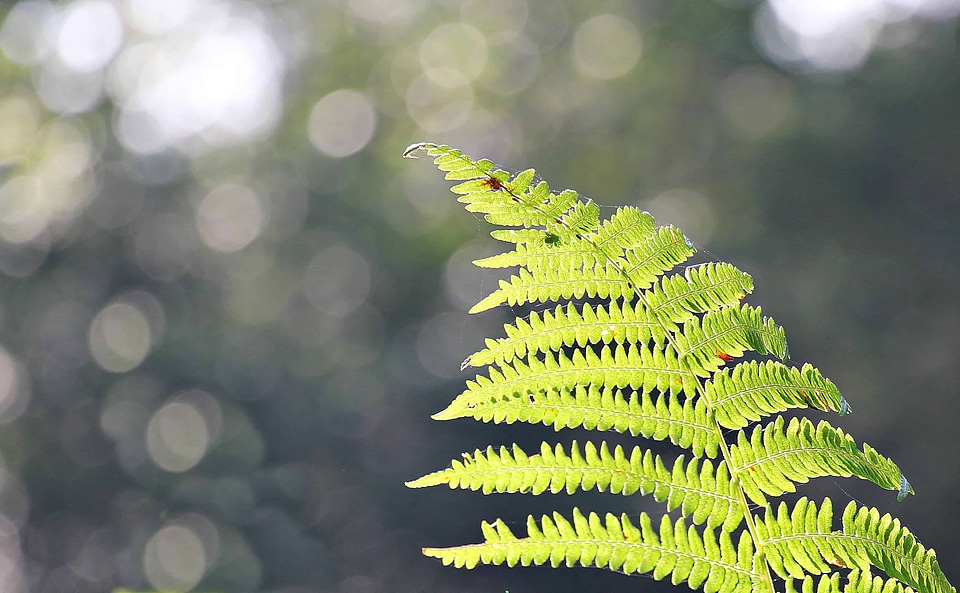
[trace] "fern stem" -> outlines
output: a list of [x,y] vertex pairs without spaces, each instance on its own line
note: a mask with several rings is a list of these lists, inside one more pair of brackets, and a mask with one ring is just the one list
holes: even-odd
[[[736,481],[738,493],[746,524],[756,547],[756,553],[762,558],[765,574],[765,579],[770,593],[775,593],[770,566],[763,553],[763,541],[760,537],[744,489],[739,484],[738,472],[733,466],[732,459],[728,445],[723,438],[721,425],[714,420],[714,424],[719,434],[721,451],[731,473],[731,480]],[[702,386],[698,378],[697,387],[700,397],[704,397]],[[712,410],[709,401],[705,400],[707,406]]]

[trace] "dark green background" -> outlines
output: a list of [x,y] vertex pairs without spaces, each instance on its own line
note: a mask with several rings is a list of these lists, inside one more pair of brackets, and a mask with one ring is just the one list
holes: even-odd
[[[606,206],[636,204],[683,228],[711,259],[730,261],[754,276],[757,290],[750,299],[786,328],[794,363],[811,362],[836,382],[854,408],[854,415],[829,420],[897,461],[918,495],[897,505],[894,494],[854,480],[822,479],[801,487],[801,495],[833,498],[837,507],[852,499],[896,514],[928,547],[935,547],[947,577],[960,584],[960,50],[955,19],[905,13],[871,28],[875,46],[862,65],[825,71],[823,64],[772,59],[758,38],[770,31],[770,6],[750,2],[200,2],[219,11],[196,13],[189,22],[212,40],[218,18],[253,23],[273,41],[282,66],[276,116],[258,135],[188,134],[158,151],[139,155],[117,133],[126,106],[113,88],[142,74],[117,64],[138,43],[176,43],[179,30],[152,35],[134,21],[131,2],[116,2],[126,35],[107,72],[107,93],[74,113],[57,106],[80,91],[43,77],[54,56],[27,62],[0,53],[0,102],[15,98],[37,124],[16,131],[17,142],[0,139],[0,159],[9,160],[7,180],[56,176],[66,165],[50,158],[61,145],[78,142],[88,148],[82,170],[60,187],[62,196],[84,196],[72,208],[37,207],[46,225],[25,241],[20,206],[0,204],[0,344],[15,363],[22,414],[7,410],[1,430],[0,546],[27,591],[104,591],[119,586],[149,588],[143,560],[160,529],[183,526],[205,535],[208,569],[197,590],[368,593],[634,591],[657,586],[652,580],[590,570],[483,568],[456,572],[418,554],[423,545],[453,545],[478,540],[480,520],[501,516],[521,530],[527,512],[654,509],[651,502],[588,494],[576,500],[551,495],[482,497],[478,492],[406,491],[404,481],[445,466],[450,458],[488,444],[570,439],[547,428],[434,422],[428,419],[460,392],[459,361],[498,333],[506,311],[467,317],[466,310],[494,287],[495,275],[472,271],[464,264],[496,249],[487,224],[458,207],[432,165],[399,158],[406,145],[423,139],[461,147],[511,169],[534,167],[556,189],[572,187]],[[444,24],[464,23],[485,40],[488,59],[451,93],[471,100],[417,108],[414,84],[424,84],[424,40]],[[344,157],[325,155],[310,140],[311,110],[325,96],[342,88],[362,92],[375,110],[376,127],[362,150]],[[224,183],[249,187],[260,203],[262,224],[246,247],[229,253],[209,248],[197,225],[205,196]],[[112,373],[98,364],[90,336],[95,317],[111,303],[133,303],[150,323],[153,341],[144,362]],[[642,43],[638,62],[622,75],[602,79],[577,65],[577,30],[598,13],[631,22]],[[210,435],[209,451],[187,471],[164,471],[147,454],[151,419],[168,404],[185,401]],[[15,138],[14,127],[24,122],[0,108],[0,137]],[[31,4],[49,16],[68,5]],[[64,123],[79,139],[51,132]],[[192,424],[173,424],[189,442]],[[0,20],[23,3],[3,3]]]

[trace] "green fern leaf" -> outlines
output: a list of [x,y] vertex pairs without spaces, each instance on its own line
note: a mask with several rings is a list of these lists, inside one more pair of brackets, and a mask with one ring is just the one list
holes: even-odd
[[733,305],[753,291],[752,277],[731,265],[723,263],[709,263],[687,267],[683,273],[664,277],[649,290],[643,294],[643,302],[658,314],[658,318],[668,330],[675,332],[679,331],[678,324],[695,318],[695,314],[707,312],[722,306]]
[[629,574],[651,573],[657,581],[670,575],[672,584],[686,583],[693,589],[703,588],[712,593],[745,593],[767,590],[757,567],[753,544],[745,533],[735,547],[729,534],[720,531],[719,535],[708,529],[701,533],[692,526],[688,528],[682,518],[674,522],[665,514],[661,519],[659,528],[655,528],[649,516],[642,512],[638,527],[625,515],[618,517],[608,513],[603,520],[595,512],[585,516],[575,507],[572,523],[558,513],[542,517],[539,523],[532,516],[527,518],[527,538],[517,538],[502,520],[483,524],[484,543],[447,548],[424,548],[424,555],[438,558],[446,565],[473,569],[477,564],[538,565],[599,567]]
[[582,348],[589,344],[630,343],[646,343],[652,340],[657,347],[665,343],[667,329],[679,330],[676,324],[693,319],[697,313],[704,313],[720,306],[733,304],[753,289],[750,277],[729,264],[708,264],[690,268],[683,274],[664,277],[645,293],[645,298],[632,306],[615,302],[593,308],[588,303],[580,308],[570,302],[565,311],[559,305],[554,312],[532,313],[527,321],[518,319],[516,324],[505,324],[506,338],[487,340],[485,349],[468,358],[463,365],[480,366],[493,363],[502,364],[528,353],[555,351],[563,347],[578,346]]
[[485,493],[530,493],[538,495],[544,492],[573,494],[577,491],[594,489],[623,495],[650,494],[659,502],[665,502],[668,510],[680,508],[682,517],[690,516],[694,524],[703,524],[729,532],[739,525],[743,517],[738,494],[723,463],[716,467],[707,459],[702,463],[695,457],[687,463],[681,454],[669,470],[659,455],[634,447],[628,456],[619,444],[612,453],[604,441],[599,447],[588,441],[582,453],[575,440],[568,455],[561,445],[542,444],[539,455],[528,455],[516,444],[511,450],[501,446],[498,451],[489,446],[486,451],[476,450],[473,455],[464,453],[462,460],[453,460],[450,467],[406,484],[414,488],[445,484],[453,488],[481,490]]
[[622,388],[628,387],[645,392],[655,390],[673,395],[684,393],[691,397],[695,394],[693,382],[682,383],[686,373],[681,366],[676,352],[670,346],[651,349],[643,345],[617,346],[613,348],[604,346],[597,352],[592,349],[574,350],[570,358],[563,352],[547,352],[542,359],[529,355],[525,362],[517,360],[497,368],[489,367],[489,377],[478,375],[475,381],[467,381],[467,388],[443,411],[436,415],[434,419],[447,419],[448,414],[480,403],[502,398],[506,395],[534,393],[551,388],[572,389],[576,386],[594,384]]
[[512,306],[529,303],[554,301],[585,298],[601,298],[606,299],[631,298],[634,292],[630,282],[624,279],[619,269],[611,263],[602,267],[579,269],[572,268],[566,269],[536,268],[532,271],[525,268],[508,280],[500,280],[498,289],[472,307],[469,312],[476,313],[490,309],[505,303]]
[[[818,580],[808,575],[801,580],[800,593],[916,593],[913,589],[905,586],[894,578],[885,580],[878,576],[874,576],[869,572],[854,570],[847,575],[847,584],[841,588],[840,573],[820,576]],[[792,579],[786,579],[786,593],[799,593]]]
[[709,377],[728,361],[741,356],[747,351],[754,351],[760,354],[771,354],[782,359],[787,355],[787,345],[783,330],[771,318],[763,318],[759,307],[744,305],[740,307],[728,307],[712,310],[700,318],[686,322],[681,332],[673,337],[679,352],[690,371],[701,377]]
[[[832,531],[833,512],[831,500],[825,499],[818,510],[815,504],[802,497],[791,510],[784,502],[775,510],[769,508],[757,526],[764,552],[773,570],[783,578],[805,578],[806,573],[815,574],[826,573],[834,567],[858,569],[862,573],[868,573],[872,566],[882,570],[896,582],[884,582],[884,587],[895,587],[897,582],[906,587],[927,593],[955,593],[955,589],[946,580],[933,551],[925,549],[899,521],[888,514],[882,515],[875,509],[860,506],[851,501],[844,510],[841,531]],[[877,583],[870,578],[870,591]],[[865,581],[860,587],[869,586]]]
[[[591,201],[585,203],[577,201],[558,219],[546,222],[547,230],[559,234],[560,238],[571,237],[579,239],[588,233],[592,233],[598,229],[599,223],[599,206]],[[564,193],[569,192],[576,193],[571,190],[564,190]]]
[[715,374],[705,385],[705,396],[710,403],[719,424],[726,428],[739,429],[767,415],[789,409],[810,407],[821,410],[831,410],[844,414],[849,413],[850,407],[835,385],[810,364],[804,364],[801,369],[791,368],[774,361],[763,362],[751,361]]
[[522,266],[531,270],[538,269],[560,268],[577,270],[585,267],[592,268],[606,265],[606,258],[596,252],[596,248],[590,243],[583,239],[575,239],[564,246],[552,245],[544,241],[533,243],[528,242],[517,246],[515,251],[505,253],[473,261],[476,266],[483,268],[504,268],[516,266]]
[[693,249],[687,245],[684,236],[673,227],[660,227],[652,237],[638,246],[624,252],[623,261],[611,260],[602,265],[567,266],[559,267],[537,265],[531,268],[523,268],[508,280],[501,280],[498,289],[471,308],[470,313],[477,313],[505,303],[511,305],[585,298],[629,299],[634,296],[635,290],[647,288],[666,271],[685,261],[693,254]]
[[[550,193],[546,183],[540,183],[534,188],[518,196],[505,187],[489,191],[468,191],[463,185],[452,188],[456,193],[466,193],[457,200],[466,204],[465,209],[470,212],[483,213],[487,222],[504,226],[547,226],[562,220],[561,216],[576,206],[578,197],[577,193],[567,189],[559,194]],[[491,182],[491,177],[478,183],[485,185],[500,185],[496,182]]]
[[889,459],[880,455],[869,445],[864,444],[862,452],[852,437],[824,422],[816,426],[809,420],[793,418],[786,426],[783,416],[778,416],[774,421],[756,429],[748,436],[743,430],[738,433],[736,445],[730,449],[732,467],[747,495],[756,503],[765,506],[767,502],[764,494],[775,496],[795,491],[794,483],[805,483],[811,478],[826,476],[857,477],[871,481],[885,489],[900,490],[904,479],[899,467]]
[[655,235],[651,216],[643,212],[634,217],[621,216],[612,229],[607,228],[609,221],[598,228],[599,208],[592,204],[584,205],[576,204],[561,220],[545,221],[548,228],[546,233],[515,231],[508,236],[518,244],[516,250],[474,261],[475,266],[486,268],[503,268],[515,266],[524,266],[531,270],[547,268],[574,268],[604,266],[607,261],[622,263],[605,251],[605,244],[612,243],[620,249],[641,247]]
[[[925,550],[897,520],[851,503],[844,512],[842,531],[834,531],[832,503],[827,498],[819,507],[803,498],[791,507],[781,503],[774,512],[766,499],[795,491],[796,485],[821,476],[856,476],[898,492],[898,501],[914,491],[895,463],[825,422],[778,417],[747,432],[748,424],[793,408],[810,408],[847,414],[851,408],[834,384],[808,363],[797,369],[772,359],[725,366],[748,351],[786,361],[789,356],[784,330],[755,307],[739,303],[754,289],[751,277],[725,262],[694,265],[674,271],[697,251],[677,228],[657,225],[649,214],[627,206],[601,222],[599,206],[568,189],[556,194],[529,169],[512,175],[485,159],[475,160],[448,146],[413,145],[405,154],[425,150],[444,173],[468,211],[482,213],[490,223],[512,228],[492,230],[493,238],[512,245],[509,251],[474,262],[481,267],[518,268],[515,274],[470,310],[474,313],[498,306],[556,302],[556,307],[504,325],[505,337],[487,340],[462,366],[487,367],[435,419],[473,418],[484,422],[544,424],[558,430],[614,431],[672,443],[691,452],[669,464],[649,450],[573,443],[569,448],[543,443],[538,454],[528,455],[520,447],[479,450],[451,462],[450,467],[407,483],[411,488],[441,485],[484,492],[571,493],[592,489],[624,495],[650,495],[665,507],[658,524],[644,513],[635,527],[626,516],[574,513],[572,523],[558,514],[527,521],[527,537],[518,540],[502,520],[483,524],[484,543],[423,551],[456,566],[471,568],[479,564],[592,566],[629,573],[644,573],[707,592],[774,592],[773,574],[781,577],[788,592],[840,593],[840,570],[851,570],[843,593],[956,593],[943,576],[932,550]],[[750,502],[767,508],[763,518],[750,514]],[[871,567],[882,570],[889,578],[872,577]]]
[[863,549],[866,541],[865,553],[871,564],[882,570],[888,575],[919,591],[935,593],[955,593],[956,589],[949,584],[939,565],[934,551],[925,549],[905,527],[901,526],[900,521],[887,514],[881,515],[877,509],[862,507],[851,501],[845,508],[842,519],[843,535],[838,537],[841,543],[834,544],[832,549],[858,552]]
[[[883,579],[878,576],[874,576],[868,571],[853,570],[846,576],[847,584],[841,588],[840,573],[820,576],[818,580],[808,575],[801,580],[800,593],[916,593],[913,589],[904,585],[895,579]],[[794,583],[794,579],[786,579],[786,593],[799,593]]]
[[621,250],[634,248],[641,245],[651,237],[656,225],[653,217],[648,213],[634,207],[627,206],[620,209],[612,216],[601,224],[596,232],[594,244],[603,253],[613,252],[618,254]]
[[438,421],[469,417],[486,422],[511,423],[519,421],[533,424],[540,423],[559,429],[581,427],[588,430],[610,430],[656,440],[668,439],[677,446],[688,449],[697,457],[706,456],[713,458],[718,454],[720,438],[711,424],[709,410],[702,400],[687,400],[682,402],[677,398],[663,394],[654,400],[649,393],[628,392],[626,396],[622,390],[605,387],[578,385],[575,389],[549,390],[524,395],[516,394],[460,406],[450,406],[432,417]]
[[629,278],[634,288],[640,290],[646,289],[661,277],[663,273],[686,261],[694,254],[695,250],[678,228],[668,225],[657,229],[651,238],[637,246],[623,250],[623,256],[626,261],[623,271],[624,275]]
[[527,320],[517,319],[516,323],[504,325],[507,338],[487,339],[485,349],[468,357],[463,366],[503,365],[518,357],[559,350],[564,347],[585,347],[596,344],[611,344],[647,343],[652,340],[657,347],[666,343],[666,335],[654,314],[639,303],[633,307],[612,302],[605,306],[592,307],[589,303],[579,307],[572,303],[565,307],[558,305],[553,312],[531,313]]

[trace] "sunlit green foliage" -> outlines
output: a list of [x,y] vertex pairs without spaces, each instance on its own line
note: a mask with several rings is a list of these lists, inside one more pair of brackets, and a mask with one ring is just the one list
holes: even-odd
[[[839,591],[838,574],[813,578],[852,567],[845,590],[953,593],[931,550],[925,550],[897,520],[851,501],[843,515],[841,530],[834,530],[831,500],[818,506],[805,499],[773,508],[768,498],[795,491],[795,485],[820,476],[855,476],[897,492],[900,500],[914,491],[895,463],[825,422],[769,415],[797,407],[848,413],[850,408],[833,383],[808,364],[798,369],[784,363],[790,356],[783,330],[757,307],[739,303],[754,288],[749,276],[726,264],[693,265],[674,271],[695,253],[694,245],[675,226],[657,227],[649,214],[627,207],[601,222],[597,205],[569,190],[554,194],[530,169],[511,176],[488,160],[475,160],[448,146],[422,144],[409,147],[407,157],[424,150],[456,185],[459,201],[497,226],[523,227],[522,231],[494,231],[495,238],[516,244],[512,251],[475,262],[480,267],[519,267],[519,271],[470,310],[475,313],[497,306],[560,302],[553,311],[532,312],[505,326],[506,338],[488,339],[485,348],[465,360],[462,368],[486,366],[436,419],[471,417],[488,422],[522,422],[625,432],[657,440],[667,439],[692,453],[690,461],[680,455],[672,465],[638,445],[630,451],[600,443],[545,444],[532,456],[517,446],[481,449],[407,485],[415,488],[442,484],[485,492],[555,493],[594,489],[623,495],[650,494],[669,511],[680,509],[681,518],[582,513],[575,508],[571,520],[557,513],[527,520],[527,536],[518,538],[502,519],[483,524],[484,543],[445,548],[425,548],[424,553],[460,568],[479,564],[592,566],[627,573],[644,573],[711,593],[776,591],[773,575],[786,579],[786,590],[819,591]],[[735,362],[749,352],[779,360]],[[889,582],[871,577],[873,567],[887,573]]]

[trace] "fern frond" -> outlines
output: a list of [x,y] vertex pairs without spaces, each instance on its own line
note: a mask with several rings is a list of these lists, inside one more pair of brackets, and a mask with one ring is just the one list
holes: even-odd
[[655,226],[654,218],[648,213],[632,206],[627,206],[620,209],[613,215],[599,226],[593,243],[602,253],[616,252],[637,247],[647,240],[653,233]]
[[465,359],[463,367],[507,363],[517,357],[574,346],[585,347],[589,344],[630,343],[647,343],[651,341],[658,347],[666,342],[666,327],[679,331],[677,324],[694,318],[696,314],[706,312],[721,306],[734,304],[753,288],[750,276],[727,264],[710,264],[686,269],[686,273],[664,277],[644,294],[644,298],[633,305],[612,301],[606,305],[591,306],[568,303],[565,309],[560,304],[553,312],[531,313],[527,320],[517,319],[516,323],[504,325],[507,338],[486,339],[486,348]]
[[673,226],[668,225],[659,228],[655,231],[651,238],[636,246],[623,250],[623,256],[626,261],[623,271],[626,276],[631,279],[633,288],[640,290],[648,288],[666,272],[690,258],[696,251],[680,230]]
[[509,280],[500,280],[498,289],[472,307],[469,313],[478,313],[506,303],[512,306],[529,303],[557,301],[577,298],[630,299],[634,294],[633,288],[628,280],[623,277],[620,269],[609,263],[602,267],[572,268],[562,269],[536,268],[532,271],[522,267],[517,275],[512,275]]
[[862,553],[866,543],[865,555],[872,564],[894,578],[918,591],[934,593],[955,593],[956,589],[949,584],[939,565],[934,551],[925,549],[907,528],[902,526],[899,520],[888,514],[881,515],[877,509],[862,507],[851,501],[845,508],[842,519],[843,535],[837,537],[842,543],[834,543],[833,550],[843,549],[851,552],[851,559],[855,553]]
[[443,411],[436,415],[435,419],[446,419],[447,410],[456,410],[516,393],[525,394],[551,389],[572,389],[576,386],[593,384],[621,388],[627,387],[645,392],[655,389],[663,393],[695,395],[695,385],[682,383],[687,373],[682,367],[676,352],[669,346],[651,349],[643,345],[632,345],[627,346],[601,347],[598,352],[591,348],[574,350],[570,358],[563,352],[547,352],[542,359],[529,355],[525,362],[517,360],[497,368],[489,367],[489,378],[478,374],[474,381],[468,381],[466,389]]
[[[841,532],[832,530],[833,513],[831,500],[825,498],[819,509],[814,503],[802,497],[791,510],[784,502],[775,510],[771,508],[757,524],[765,555],[772,569],[783,578],[803,578],[807,573],[818,574],[832,571],[834,567],[858,569],[863,574],[876,567],[906,587],[926,593],[955,593],[939,566],[935,552],[924,548],[906,528],[888,514],[880,515],[878,509],[863,507],[852,501],[844,509]],[[858,581],[870,580],[857,585],[871,590],[879,585],[868,575],[858,577]],[[888,581],[881,587],[894,589],[897,585]]]
[[661,325],[652,312],[638,302],[635,307],[611,301],[607,306],[599,305],[594,308],[588,303],[579,307],[571,302],[565,307],[559,304],[553,312],[531,313],[527,320],[517,319],[515,324],[504,325],[507,338],[486,339],[486,348],[465,359],[463,367],[493,364],[503,365],[518,357],[575,347],[584,348],[592,344],[610,344],[647,343],[651,341],[657,346],[665,345],[666,337]]
[[[767,507],[767,498],[795,491],[796,485],[821,476],[856,476],[898,493],[898,501],[914,491],[895,463],[825,422],[777,417],[748,431],[749,424],[795,407],[849,413],[850,407],[835,385],[808,363],[797,369],[773,360],[724,366],[749,351],[787,361],[789,352],[783,329],[758,308],[740,303],[753,289],[753,278],[728,263],[706,263],[679,269],[697,250],[675,226],[657,226],[651,214],[629,206],[601,222],[599,206],[571,190],[555,192],[530,169],[513,174],[447,146],[412,145],[404,156],[423,149],[432,156],[467,209],[502,227],[490,235],[511,245],[506,252],[473,262],[480,267],[517,269],[470,310],[471,314],[498,306],[556,303],[556,307],[504,325],[505,337],[490,340],[460,366],[486,367],[435,419],[471,418],[493,423],[540,423],[557,429],[610,430],[674,444],[690,451],[669,464],[649,450],[601,444],[541,445],[539,453],[528,455],[519,446],[481,449],[452,461],[449,467],[407,483],[411,488],[439,485],[485,492],[552,493],[596,490],[624,495],[649,494],[667,508],[659,521],[641,513],[638,527],[622,516],[573,513],[572,522],[557,514],[527,521],[527,538],[518,539],[502,520],[483,524],[484,543],[444,549],[426,548],[424,553],[463,568],[480,564],[593,566],[629,573],[647,573],[711,593],[774,593],[774,573],[782,578],[788,593],[841,593],[841,569],[849,571],[843,593],[956,593],[941,573],[933,551],[924,549],[897,520],[851,503],[844,512],[842,531],[833,530],[833,508],[828,498],[819,506],[803,498],[791,506]],[[767,508],[764,517],[751,515],[750,502]],[[889,578],[873,577],[871,567],[884,571]],[[737,431],[730,443],[725,440],[725,428]]]
[[499,451],[489,446],[485,452],[477,449],[472,456],[464,452],[461,460],[453,460],[450,467],[406,484],[414,488],[445,484],[453,488],[481,490],[485,493],[530,493],[538,495],[544,492],[573,494],[579,490],[596,490],[624,495],[651,494],[657,502],[665,502],[669,512],[680,507],[682,516],[691,516],[694,524],[703,524],[729,532],[739,525],[743,517],[740,501],[725,464],[721,462],[715,469],[709,460],[701,461],[695,457],[688,462],[680,455],[669,470],[659,455],[635,446],[628,456],[621,446],[617,445],[612,452],[604,441],[599,447],[588,441],[582,452],[574,440],[567,455],[561,444],[541,443],[540,454],[528,456],[516,443],[511,449],[501,446]]
[[826,476],[848,477],[853,476],[868,480],[887,490],[900,490],[905,480],[898,466],[891,460],[882,456],[866,443],[860,451],[854,438],[824,421],[815,426],[810,420],[794,418],[786,425],[783,416],[778,416],[773,422],[757,427],[748,438],[744,431],[739,432],[737,442],[730,450],[732,467],[747,495],[757,504],[766,505],[765,494],[775,496],[795,491],[794,483],[805,483],[811,478]]
[[[545,234],[527,230],[522,241],[517,239],[522,231],[516,231],[510,236],[518,243],[516,250],[474,261],[475,266],[486,268],[503,268],[521,265],[531,270],[546,268],[573,268],[604,266],[609,260],[618,264],[624,263],[616,256],[624,249],[634,249],[642,246],[655,235],[650,214],[640,212],[634,216],[621,216],[615,225],[610,225],[610,220],[598,228],[599,208],[593,204],[583,205],[579,202],[560,220],[546,222],[548,229]],[[568,233],[572,236],[566,241],[558,233]],[[612,243],[616,250],[606,248],[607,243]]]
[[745,351],[754,351],[762,355],[771,354],[782,359],[788,354],[787,345],[783,329],[771,319],[762,317],[761,308],[745,305],[721,308],[710,311],[702,317],[684,323],[682,331],[673,337],[680,356],[691,372],[702,377],[708,377],[727,362],[743,355]]
[[[829,573],[832,569],[826,562],[815,538],[797,538],[792,536],[802,534],[829,535],[832,531],[832,504],[830,499],[825,499],[819,510],[814,502],[802,497],[795,504],[791,511],[786,504],[781,502],[776,512],[768,508],[762,520],[757,522],[758,535],[763,542],[765,557],[776,574],[782,578],[803,578],[807,574]],[[842,562],[828,551],[828,562]]]
[[473,261],[474,265],[483,268],[504,268],[516,266],[521,266],[531,269],[558,268],[578,270],[585,267],[592,268],[606,265],[606,258],[599,253],[593,244],[583,239],[575,239],[563,245],[552,245],[546,241],[518,244],[514,251],[504,253]]
[[647,514],[641,513],[638,528],[625,514],[618,517],[608,513],[602,520],[595,512],[585,516],[575,507],[572,523],[558,513],[543,516],[539,523],[533,516],[527,517],[527,538],[518,539],[502,520],[483,524],[484,543],[447,548],[424,548],[424,555],[439,558],[446,565],[473,568],[478,564],[536,565],[597,567],[630,574],[651,573],[657,581],[670,575],[672,584],[686,583],[692,590],[701,588],[710,593],[747,593],[766,590],[766,584],[762,581],[752,541],[747,534],[742,533],[736,546],[728,533],[720,532],[718,536],[709,528],[702,533],[692,526],[688,527],[682,518],[673,523],[668,515],[664,515],[657,529]]
[[835,385],[810,364],[804,364],[801,369],[787,367],[782,363],[771,361],[762,362],[750,361],[716,373],[705,385],[705,396],[711,404],[718,423],[725,428],[739,429],[765,416],[792,408],[802,408],[809,407],[825,411],[830,410],[844,414],[849,413],[850,407]]
[[[511,305],[585,298],[631,299],[637,290],[646,289],[666,271],[687,260],[694,252],[680,231],[670,226],[658,229],[650,238],[639,245],[624,252],[623,260],[608,259],[603,265],[590,264],[579,267],[571,264],[573,260],[563,261],[568,267],[537,266],[530,268],[524,267],[509,279],[500,281],[499,288],[470,309],[470,313],[481,312],[504,303]],[[558,256],[558,260],[551,263],[559,265],[562,256]]]
[[[571,208],[565,211],[562,215],[558,214],[558,219],[547,220],[546,225],[548,231],[558,234],[562,240],[572,238],[579,239],[586,234],[595,232],[599,225],[599,206],[589,199],[587,202],[576,201]],[[564,193],[571,192],[576,196],[576,192],[564,189]]]
[[701,399],[682,401],[675,397],[661,394],[655,402],[650,393],[629,392],[625,397],[623,390],[593,385],[578,385],[575,389],[549,390],[524,395],[514,394],[495,399],[455,407],[450,406],[432,417],[439,420],[470,417],[486,422],[509,423],[520,421],[532,424],[552,425],[556,430],[581,427],[588,430],[611,430],[660,441],[668,439],[675,445],[690,450],[696,457],[707,456],[713,459],[718,454],[720,438],[712,424],[708,407]]
[[643,301],[655,312],[666,328],[674,332],[679,331],[677,324],[693,319],[697,313],[705,313],[719,307],[735,304],[753,291],[752,278],[732,265],[724,263],[708,263],[706,264],[687,267],[682,274],[675,274],[664,277],[643,294]]

